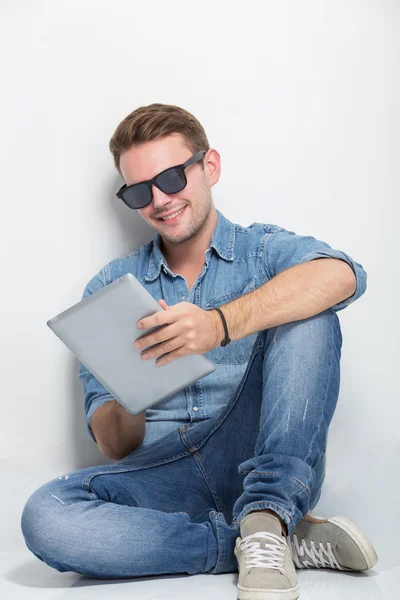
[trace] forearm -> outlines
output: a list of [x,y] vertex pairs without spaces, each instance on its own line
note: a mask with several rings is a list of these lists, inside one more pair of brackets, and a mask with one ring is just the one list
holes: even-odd
[[[307,318],[323,311],[352,295],[356,288],[356,279],[350,266],[345,262],[337,259],[323,258],[299,264],[280,273],[259,288],[231,302],[220,307],[226,319],[230,340],[237,340],[256,332],[283,324]],[[223,340],[224,332],[222,323],[217,311],[213,311],[215,315],[215,323]]]
[[130,415],[115,399],[105,404],[96,410],[93,415],[91,421],[92,430],[99,447],[103,454],[115,460],[119,460],[134,450],[142,443],[145,433],[145,410],[137,415]]

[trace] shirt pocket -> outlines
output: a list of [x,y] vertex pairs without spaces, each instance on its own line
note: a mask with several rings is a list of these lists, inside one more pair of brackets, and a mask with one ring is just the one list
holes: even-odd
[[[227,346],[223,347],[219,345],[205,355],[214,363],[219,364],[235,365],[246,363],[250,358],[258,332],[237,340],[231,341]],[[255,290],[257,281],[256,276],[246,280],[232,289],[229,290],[223,294],[216,297],[206,303],[207,310],[224,305],[240,297],[249,292]],[[229,335],[229,322],[227,325]]]

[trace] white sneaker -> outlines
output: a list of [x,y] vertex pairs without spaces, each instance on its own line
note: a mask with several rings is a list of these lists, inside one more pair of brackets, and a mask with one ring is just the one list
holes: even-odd
[[354,523],[342,516],[337,516],[329,518],[320,517],[310,512],[298,522],[292,534],[287,539],[294,563],[297,569],[312,568],[325,568],[342,570],[365,571],[372,568],[378,560],[376,550],[364,532]]
[[234,552],[238,562],[239,577],[237,587],[239,600],[297,600],[299,596],[299,587],[295,568],[287,541],[282,532],[281,524],[278,518],[271,514],[258,511],[254,511],[245,516],[240,523],[240,530],[241,536],[237,537]]

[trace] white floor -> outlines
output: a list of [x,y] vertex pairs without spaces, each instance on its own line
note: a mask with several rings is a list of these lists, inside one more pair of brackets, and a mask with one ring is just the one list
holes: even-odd
[[[1,517],[1,540],[0,598],[6,600],[25,598],[35,600],[84,598],[89,599],[139,598],[143,600],[159,600],[164,599],[189,600],[236,600],[237,573],[213,575],[176,575],[138,578],[123,580],[97,580],[87,578],[73,572],[61,573],[49,567],[32,555],[25,545],[20,528],[20,516],[27,497],[35,489],[58,474],[44,470],[33,473],[6,469],[2,474],[2,492],[0,500]],[[381,492],[388,481],[380,480],[380,473],[374,473],[374,486],[370,485],[369,476],[364,485],[358,479],[357,488],[351,490],[351,502],[347,499],[346,510],[343,510],[343,495],[351,482],[343,481],[341,490],[337,486],[337,473],[331,470],[326,478],[321,499],[313,513],[324,516],[332,516],[340,514],[354,521],[368,536],[376,548],[379,560],[376,566],[366,573],[346,573],[329,570],[297,570],[301,598],[309,600],[398,600],[400,596],[400,539],[398,522],[399,496],[393,489],[389,495]],[[393,465],[393,477],[398,480],[398,469]],[[335,493],[330,481],[336,481]]]

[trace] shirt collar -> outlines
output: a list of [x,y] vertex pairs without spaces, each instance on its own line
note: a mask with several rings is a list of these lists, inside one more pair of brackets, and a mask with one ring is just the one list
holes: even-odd
[[[227,219],[217,208],[217,222],[209,246],[208,253],[210,248],[214,248],[218,255],[225,260],[234,261],[235,231],[234,224]],[[164,267],[167,272],[169,268],[161,249],[161,237],[158,232],[155,237],[150,243],[150,256],[147,274],[145,278],[146,281],[153,281],[159,276],[161,268]]]

